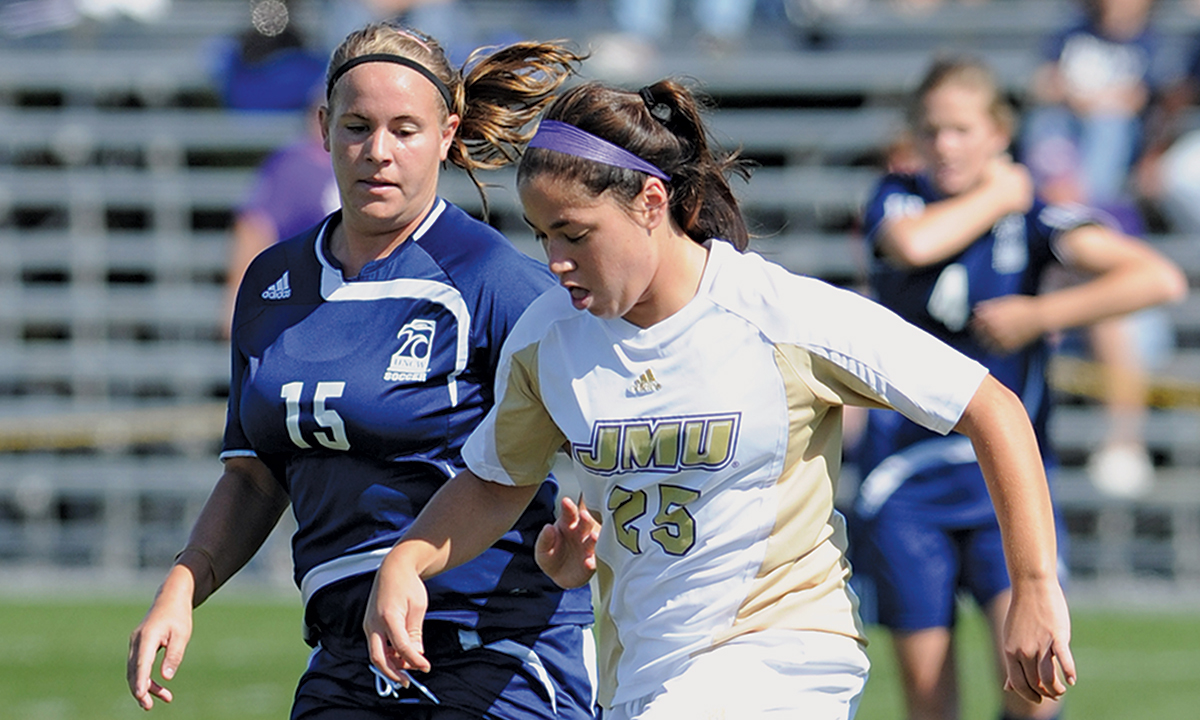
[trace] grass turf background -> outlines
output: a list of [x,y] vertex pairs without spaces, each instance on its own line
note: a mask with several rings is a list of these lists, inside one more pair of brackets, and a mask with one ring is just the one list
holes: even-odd
[[[0,599],[0,717],[24,720],[159,718],[220,718],[227,720],[287,717],[294,685],[307,660],[308,649],[300,639],[300,613],[298,600],[233,593],[215,598],[197,611],[193,639],[176,679],[170,685],[177,698],[170,706],[159,702],[148,716],[130,698],[123,678],[129,631],[139,622],[149,602],[90,599]],[[1073,609],[1074,650],[1082,681],[1069,694],[1064,718],[1095,720],[1194,720],[1200,710],[1200,612],[1124,611]],[[998,695],[983,624],[977,613],[965,612],[960,630],[964,720],[994,720]],[[892,720],[902,717],[899,687],[886,634],[872,628],[871,658],[874,666],[857,720]]]

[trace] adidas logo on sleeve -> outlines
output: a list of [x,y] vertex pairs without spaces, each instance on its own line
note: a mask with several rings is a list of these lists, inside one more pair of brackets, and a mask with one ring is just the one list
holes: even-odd
[[261,293],[261,297],[265,300],[282,300],[291,297],[291,292],[289,278],[289,271],[285,271],[281,277]]

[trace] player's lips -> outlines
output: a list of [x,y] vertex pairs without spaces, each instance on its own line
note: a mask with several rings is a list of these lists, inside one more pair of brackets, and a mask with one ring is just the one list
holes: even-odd
[[367,178],[358,180],[359,184],[364,186],[369,190],[394,188],[399,186],[396,183],[378,178]]
[[583,288],[576,286],[566,286],[572,298],[573,305],[578,309],[584,309],[587,298],[590,296],[590,292]]

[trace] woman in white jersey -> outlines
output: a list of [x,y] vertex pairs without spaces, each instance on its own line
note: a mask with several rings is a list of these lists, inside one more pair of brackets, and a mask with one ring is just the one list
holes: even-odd
[[1001,520],[1015,593],[1007,630],[1008,688],[1028,698],[1058,697],[1074,679],[1066,604],[1055,574],[1056,541],[1048,491],[1032,428],[1018,399],[973,362],[861,296],[791,273],[752,254],[742,254],[748,233],[726,178],[736,159],[713,156],[692,94],[668,80],[634,93],[592,83],[573,88],[552,105],[519,165],[518,184],[527,220],[541,240],[560,285],[533,302],[507,339],[496,381],[496,404],[464,447],[465,470],[441,490],[381,565],[364,622],[374,663],[394,677],[431,668],[422,652],[423,580],[471,558],[507,529],[536,491],[559,449],[569,452],[595,517],[564,499],[561,520],[541,532],[538,563],[559,583],[571,587],[596,576],[601,701],[607,718],[762,717],[851,718],[869,670],[856,600],[849,588],[843,519],[833,508],[841,450],[841,419],[844,405],[890,407],[941,433],[958,430],[973,440]]

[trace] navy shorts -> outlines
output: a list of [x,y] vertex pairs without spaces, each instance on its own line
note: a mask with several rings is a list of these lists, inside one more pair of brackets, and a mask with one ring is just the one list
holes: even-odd
[[954,626],[958,593],[969,593],[982,608],[1010,586],[999,528],[985,483],[968,440],[956,436],[916,445],[880,464],[865,477],[853,510],[849,515],[850,555],[854,573],[852,584],[861,597],[864,619],[898,631]]
[[444,620],[427,619],[423,626],[425,655],[433,667],[429,673],[413,673],[409,689],[392,682],[370,664],[362,620],[373,576],[364,574],[321,589],[306,606],[307,640],[317,644],[297,688],[291,717],[295,720],[402,718],[416,720],[459,720],[465,718],[508,720],[564,718],[572,720],[590,720],[596,716],[593,677],[584,657],[593,657],[590,629],[578,624],[560,624],[527,628],[471,628]]
[[344,647],[348,643],[326,637],[313,653],[297,689],[292,715],[293,720],[404,718],[424,720],[458,720],[466,718],[508,720],[564,718],[579,720],[595,718],[593,685],[584,663],[584,634],[591,631],[578,625],[560,625],[501,638],[481,638],[477,633],[461,626],[431,621],[425,625],[425,651],[433,669],[428,673],[412,673],[414,683],[407,689],[393,683],[371,666],[365,655],[365,638],[360,635],[353,647]]
[[859,522],[852,535],[854,585],[867,606],[873,606],[878,623],[893,630],[908,631],[955,625],[956,596],[961,592],[969,593],[982,608],[1010,587],[999,527],[995,521],[971,528],[948,528],[916,518],[890,515],[885,511],[868,522]]

